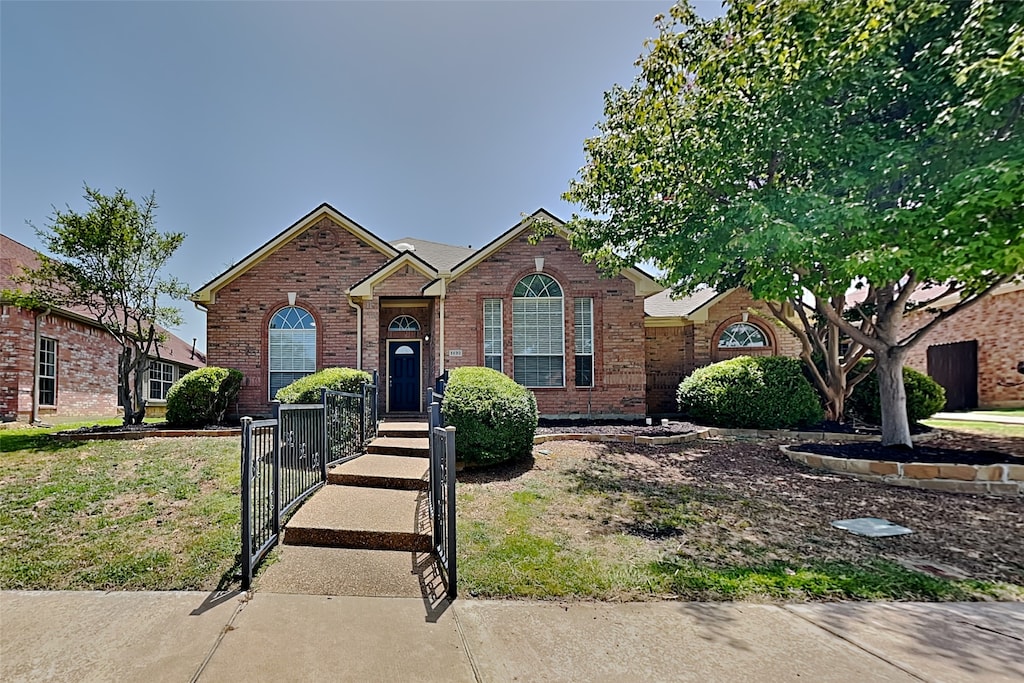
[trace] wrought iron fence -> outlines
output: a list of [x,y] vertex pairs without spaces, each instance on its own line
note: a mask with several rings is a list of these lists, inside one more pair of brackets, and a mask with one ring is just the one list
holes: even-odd
[[453,599],[457,598],[456,516],[456,474],[455,470],[456,450],[456,429],[452,426],[443,427],[441,421],[440,404],[442,397],[431,389],[427,391],[428,417],[430,440],[429,497],[433,547],[446,582],[448,598]]
[[250,587],[255,567],[279,540],[283,518],[311,494],[326,483],[328,466],[363,453],[366,444],[377,434],[377,375],[375,371],[373,384],[364,384],[360,393],[322,392],[320,404],[273,404],[273,418],[264,420],[243,417],[241,450],[242,586],[246,590]]

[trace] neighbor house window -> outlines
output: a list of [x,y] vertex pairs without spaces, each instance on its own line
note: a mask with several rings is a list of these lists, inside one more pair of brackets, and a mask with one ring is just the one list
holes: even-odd
[[393,319],[388,328],[390,332],[420,331],[420,326],[416,319],[408,315],[400,315]]
[[764,332],[754,325],[746,322],[739,322],[728,326],[721,334],[718,343],[718,348],[764,347],[769,345],[767,338]]
[[592,387],[594,383],[594,336],[593,313],[593,298],[576,298],[574,304],[575,330],[575,367],[576,371],[575,382],[576,387]]
[[170,363],[155,360],[151,360],[149,371],[149,399],[154,400],[165,400],[168,392],[175,380],[175,366]]
[[271,320],[269,332],[269,395],[272,400],[279,389],[316,371],[316,328],[315,321],[309,312],[299,307],[289,306],[278,311]]
[[38,405],[56,406],[57,380],[57,339],[40,338],[38,376],[39,384]]
[[484,319],[484,352],[485,366],[498,371],[502,372],[502,336],[503,332],[502,313],[502,299],[484,299],[483,305]]
[[513,298],[513,334],[514,380],[527,387],[564,387],[564,320],[562,290],[555,280],[545,274],[531,274],[520,281],[514,289]]

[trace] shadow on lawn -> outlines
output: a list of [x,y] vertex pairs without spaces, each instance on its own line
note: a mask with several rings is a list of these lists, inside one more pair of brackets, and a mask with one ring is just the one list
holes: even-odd
[[0,431],[0,453],[6,453],[24,450],[55,452],[76,448],[82,442],[75,442],[58,439],[50,432],[37,432],[32,429]]
[[532,454],[526,457],[492,466],[484,467],[468,467],[458,472],[457,477],[458,481],[469,483],[487,483],[499,481],[509,481],[517,479],[534,468],[535,460]]

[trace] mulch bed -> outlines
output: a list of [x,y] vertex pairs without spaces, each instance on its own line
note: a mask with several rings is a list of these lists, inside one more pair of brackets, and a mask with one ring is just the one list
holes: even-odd
[[605,421],[597,422],[585,420],[541,420],[535,434],[573,433],[580,434],[628,434],[638,436],[670,436],[691,433],[701,429],[699,425],[683,421],[671,420],[664,426],[657,420],[649,427],[644,421]]
[[859,442],[857,443],[805,443],[792,447],[797,451],[840,458],[885,461],[905,463],[919,462],[949,464],[977,465],[1008,464],[1024,464],[1024,457],[1018,454],[987,449],[974,444],[967,448],[947,447],[939,447],[929,444],[920,444],[911,449],[901,446],[884,446],[875,442]]
[[[123,433],[156,432],[171,430],[179,430],[183,428],[172,427],[167,422],[161,423],[146,423],[139,425],[102,425],[86,426],[75,429],[57,432],[58,435],[77,434],[116,434]],[[220,431],[232,429],[237,429],[239,425],[211,425],[195,428],[188,428],[189,431]]]

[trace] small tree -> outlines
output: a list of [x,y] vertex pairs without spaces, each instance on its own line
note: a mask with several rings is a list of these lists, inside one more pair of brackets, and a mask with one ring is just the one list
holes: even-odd
[[[944,319],[975,303],[1024,267],[1024,3],[993,0],[768,0],[730,3],[725,17],[702,21],[686,3],[675,6],[639,63],[642,71],[631,86],[607,92],[599,135],[586,142],[587,163],[564,197],[597,217],[575,217],[570,225],[573,246],[613,271],[626,262],[652,260],[685,293],[706,284],[719,289],[746,286],[757,298],[789,304],[796,318],[784,315],[782,303],[771,303],[773,312],[801,339],[810,375],[830,403],[829,417],[841,416],[843,401],[860,377],[857,360],[869,351],[877,364],[884,444],[911,446],[901,367],[908,350]],[[904,317],[923,308],[924,324],[906,330]],[[951,307],[930,309],[939,299],[953,300]],[[840,354],[841,337],[852,341],[845,357]],[[849,298],[850,285],[861,287],[863,296]],[[819,369],[811,362],[817,353],[825,360]]]
[[184,299],[189,293],[187,286],[172,277],[160,277],[165,264],[184,239],[183,233],[159,233],[155,226],[155,195],[151,194],[140,202],[133,201],[121,188],[109,197],[86,185],[84,197],[91,208],[81,215],[68,207],[64,212],[55,208],[51,222],[44,230],[32,226],[53,256],[41,255],[39,266],[14,279],[29,290],[17,302],[33,307],[67,308],[86,313],[117,340],[121,347],[118,365],[119,399],[123,407],[125,424],[140,424],[145,415],[144,381],[148,368],[150,354],[159,357],[159,342],[163,339],[157,325],[178,325],[181,320],[179,309],[159,304],[161,298]]

